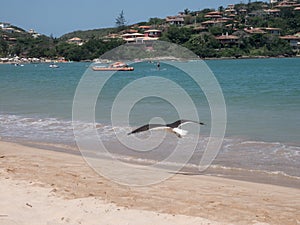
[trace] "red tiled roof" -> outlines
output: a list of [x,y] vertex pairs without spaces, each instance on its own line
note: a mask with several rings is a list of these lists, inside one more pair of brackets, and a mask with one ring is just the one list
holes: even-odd
[[205,15],[221,15],[224,13],[217,11],[212,11],[214,12],[210,12]]
[[245,28],[244,31],[248,33],[255,34],[265,34],[266,32],[259,28]]
[[279,38],[286,40],[300,40],[300,37],[292,35],[285,35],[287,36],[282,36]]
[[203,17],[208,18],[221,18],[222,16],[218,14],[217,15],[213,14],[211,15],[206,15]]
[[238,36],[232,35],[224,35],[216,37],[217,40],[237,40],[240,38]]

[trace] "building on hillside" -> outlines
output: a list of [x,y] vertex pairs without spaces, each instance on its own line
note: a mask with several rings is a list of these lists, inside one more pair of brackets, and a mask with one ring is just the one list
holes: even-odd
[[279,3],[274,7],[279,8],[286,8],[293,7],[297,7],[300,5],[295,1],[291,1],[285,0],[287,1],[283,1]]
[[148,30],[144,32],[146,38],[147,37],[157,38],[161,37],[162,33],[162,31],[160,30],[154,29],[150,29],[152,30]]
[[279,28],[263,28],[263,30],[264,30],[268,33],[274,35],[280,35],[281,29]]
[[20,33],[20,31],[15,29],[11,27],[4,27],[6,28],[2,28],[2,30],[8,33]]
[[237,12],[237,14],[246,16],[247,14],[247,10],[243,8],[241,10],[240,8]]
[[226,23],[233,20],[234,19],[230,18],[223,17],[221,18],[215,19],[202,22],[201,24],[202,26],[207,28],[210,27],[217,26],[221,26]]
[[33,29],[31,29],[28,31],[29,35],[30,33],[33,38],[37,38],[42,35],[40,34]]
[[211,19],[215,19],[222,18],[223,14],[222,12],[217,11],[213,11],[208,13],[203,17]]
[[229,4],[225,10],[225,13],[226,15],[237,14],[237,12],[235,8],[235,5],[234,4],[230,4],[230,6]]
[[9,44],[10,45],[14,45],[17,41],[17,39],[12,37],[10,38],[7,39],[7,40]]
[[279,38],[287,41],[288,41],[290,45],[293,49],[299,49],[300,47],[300,37],[295,35],[285,35],[287,36],[282,36]]
[[143,26],[139,26],[138,28],[145,31],[148,30],[152,29],[152,26],[146,25],[141,25]]
[[244,30],[246,33],[253,34],[264,34],[268,33],[260,28],[247,27],[249,28],[244,28]]
[[221,44],[226,45],[233,45],[238,43],[239,37],[234,35],[229,35],[227,32],[226,35],[223,35],[216,37],[216,40],[220,41]]
[[166,22],[168,25],[183,26],[184,24],[184,17],[179,15],[180,16],[170,16],[166,17]]
[[137,42],[138,38],[143,38],[145,37],[144,34],[140,33],[126,33],[122,35],[122,39],[128,43]]
[[8,28],[12,25],[10,23],[2,22],[0,22],[0,27],[1,29],[6,28]]
[[144,44],[151,43],[154,41],[158,40],[161,36],[162,32],[161,30],[157,30],[154,29],[146,31],[145,30],[144,34],[140,33],[127,33],[122,35],[122,39],[128,43]]
[[267,9],[263,11],[266,12],[267,15],[275,16],[279,16],[280,14],[280,10],[278,9]]
[[138,30],[136,29],[126,29],[128,30],[124,30],[120,33],[125,34],[131,33],[130,34],[138,33]]
[[70,39],[69,40],[68,38],[67,43],[71,44],[75,44],[79,46],[82,46],[84,42],[81,38],[75,37]]

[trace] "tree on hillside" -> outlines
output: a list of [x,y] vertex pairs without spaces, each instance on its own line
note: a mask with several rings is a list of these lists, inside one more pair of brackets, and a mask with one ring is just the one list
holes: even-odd
[[185,16],[186,15],[189,15],[191,12],[187,7],[184,11]]
[[175,27],[170,27],[167,33],[165,34],[164,35],[165,41],[171,41],[173,43],[179,44],[183,44],[189,40],[192,35],[192,31],[194,31],[190,28],[180,28],[173,26]]
[[116,25],[119,29],[123,29],[124,28],[126,24],[126,20],[124,15],[124,11],[122,10],[119,15],[116,19]]
[[0,56],[3,57],[7,55],[9,47],[8,43],[2,39],[0,39]]
[[153,17],[155,18],[150,18],[148,22],[149,25],[155,25],[155,26],[163,24],[165,21],[165,19],[160,19],[162,18]]

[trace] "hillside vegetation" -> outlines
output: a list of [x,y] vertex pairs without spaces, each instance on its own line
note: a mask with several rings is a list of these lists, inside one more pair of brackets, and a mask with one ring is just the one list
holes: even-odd
[[[140,32],[139,26],[146,25],[162,30],[161,40],[167,41],[181,45],[189,49],[202,58],[213,57],[268,56],[293,56],[299,53],[299,49],[294,47],[285,39],[280,37],[287,35],[295,35],[300,32],[300,11],[295,9],[300,2],[299,0],[291,7],[278,7],[262,2],[256,2],[245,4],[237,4],[230,9],[233,13],[228,12],[229,9],[221,6],[217,9],[205,9],[198,11],[191,11],[186,8],[182,14],[184,22],[181,26],[168,24],[165,19],[159,18],[150,18],[148,21],[139,23],[134,25],[111,28],[98,29],[85,31],[76,31],[66,34],[59,38],[49,37],[44,35],[34,36],[20,28],[11,26],[16,31],[11,33],[4,30],[0,29],[0,57],[7,57],[18,56],[23,57],[52,58],[63,57],[72,61],[90,60],[100,57],[103,53],[125,43],[120,36],[129,29],[136,29]],[[281,34],[273,34],[259,28],[278,28]],[[82,44],[74,44],[67,41],[74,37],[82,39]],[[216,10],[223,18],[209,18],[208,15]],[[230,42],[225,42],[220,39],[222,36],[236,38]],[[109,34],[115,34],[114,38],[110,37]],[[218,22],[226,17],[226,21]]]

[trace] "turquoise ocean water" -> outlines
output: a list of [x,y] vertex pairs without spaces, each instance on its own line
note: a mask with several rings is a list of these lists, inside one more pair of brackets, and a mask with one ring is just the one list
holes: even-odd
[[[223,91],[226,103],[228,120],[225,139],[220,152],[212,166],[220,170],[238,170],[278,175],[291,179],[300,180],[300,58],[285,58],[281,59],[218,60],[205,61],[216,77]],[[89,66],[89,63],[61,63],[59,68],[51,69],[48,64],[26,64],[22,67],[10,65],[0,65],[0,136],[2,140],[56,144],[67,146],[75,146],[74,136],[72,126],[72,106],[75,90],[83,74]],[[118,72],[112,78],[110,83],[104,87],[101,93],[101,98],[96,107],[96,121],[100,126],[99,135],[105,139],[110,146],[115,144],[113,132],[129,132],[132,127],[124,127],[121,122],[117,127],[112,127],[110,119],[110,111],[112,103],[121,88],[135,79],[150,76],[157,76],[169,78],[181,85],[187,87],[189,95],[194,99],[202,121],[208,124],[203,130],[203,144],[207,139],[209,132],[210,111],[204,94],[194,87],[193,82],[188,79],[183,79],[182,72],[168,65],[161,62],[161,70],[157,70],[155,64],[146,62],[134,63],[135,72]],[[160,117],[169,122],[176,118],[176,111],[172,105],[160,98],[150,97],[142,100],[133,108],[131,118],[133,127],[141,125],[155,117]],[[136,154],[139,159],[148,160],[156,160],[160,157],[154,154]],[[192,157],[189,163],[191,167],[197,163],[201,154],[201,150]],[[117,154],[127,157],[127,153],[117,144],[113,147]],[[86,125],[81,120],[83,128]],[[143,92],[142,88],[138,91]]]

